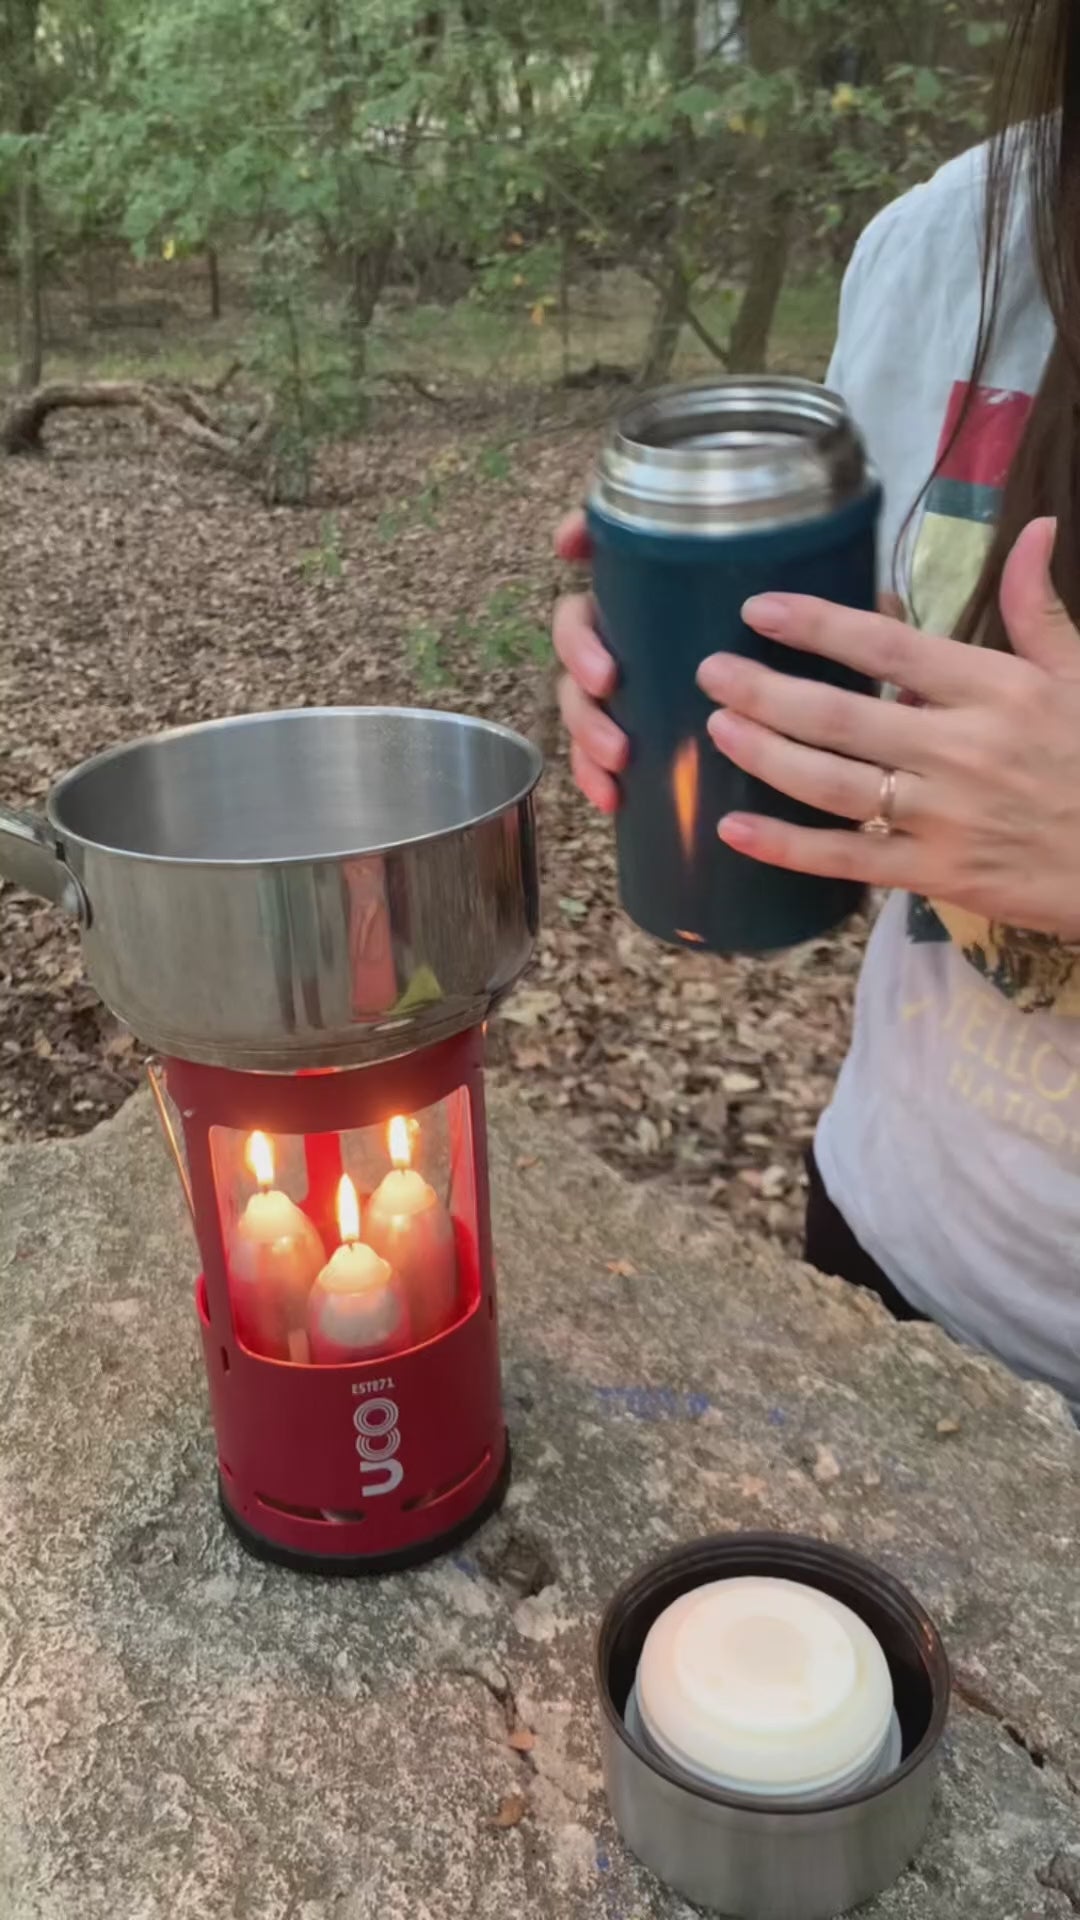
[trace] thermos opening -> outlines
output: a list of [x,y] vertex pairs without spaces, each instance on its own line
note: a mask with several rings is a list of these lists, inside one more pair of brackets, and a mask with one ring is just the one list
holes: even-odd
[[679,445],[693,449],[712,450],[736,450],[746,448],[787,447],[802,437],[790,431],[749,419],[744,425],[732,424],[713,428],[707,427],[676,439],[672,437],[650,436],[650,443],[659,446]]

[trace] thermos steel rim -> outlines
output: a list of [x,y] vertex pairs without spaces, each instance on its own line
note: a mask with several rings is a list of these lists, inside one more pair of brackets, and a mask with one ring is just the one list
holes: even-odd
[[[594,1654],[605,1786],[613,1817],[625,1841],[645,1866],[686,1899],[739,1920],[829,1920],[871,1899],[899,1878],[921,1846],[931,1809],[950,1696],[949,1664],[940,1633],[923,1607],[897,1579],[854,1552],[802,1536],[774,1533],[719,1535],[680,1546],[634,1574],[608,1603],[599,1630]],[[734,1793],[691,1781],[633,1736],[623,1719],[646,1635],[655,1619],[682,1594],[711,1580],[750,1574],[797,1580],[828,1593],[860,1614],[879,1639],[890,1667],[903,1739],[902,1762],[890,1775],[856,1789],[807,1804]]]
[[842,399],[816,384],[788,376],[715,378],[669,387],[640,398],[620,414],[597,462],[591,500],[593,507],[613,520],[636,529],[711,535],[776,527],[829,513],[875,491],[877,483]]

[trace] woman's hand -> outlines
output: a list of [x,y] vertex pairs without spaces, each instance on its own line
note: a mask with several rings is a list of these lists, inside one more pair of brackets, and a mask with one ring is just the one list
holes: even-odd
[[[571,770],[578,786],[587,799],[604,813],[615,812],[619,800],[616,776],[626,764],[628,744],[625,737],[598,704],[612,694],[616,678],[615,665],[595,631],[595,607],[591,594],[564,595],[556,607],[553,623],[553,641],[556,654],[566,670],[559,683],[559,708],[571,739]],[[587,562],[591,552],[583,512],[569,514],[557,532],[555,546],[560,557],[571,562]]]
[[900,686],[924,705],[891,702],[793,678],[732,655],[714,655],[699,668],[699,685],[722,708],[708,722],[714,744],[736,765],[793,798],[864,824],[879,813],[893,774],[891,835],[810,829],[759,816],[729,814],[718,826],[729,846],[767,864],[922,894],[1015,927],[1080,941],[1080,637],[1054,593],[1050,573],[1056,523],[1045,519],[1029,524],[1011,552],[1002,580],[999,604],[1015,654],[992,652],[919,633],[897,621],[798,596],[759,596],[744,607],[745,621],[761,635],[853,667],[875,680]]

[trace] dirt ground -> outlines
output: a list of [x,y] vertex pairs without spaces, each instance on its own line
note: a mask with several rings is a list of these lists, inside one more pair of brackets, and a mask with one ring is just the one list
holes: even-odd
[[[515,614],[545,625],[565,575],[550,555],[551,526],[579,494],[596,432],[594,394],[588,424],[544,421],[516,441],[480,408],[399,408],[364,440],[326,455],[321,501],[306,509],[268,509],[247,485],[126,415],[54,422],[46,458],[0,461],[0,796],[17,806],[39,803],[52,779],[95,750],[152,729],[264,706],[385,701],[463,707],[551,737],[551,674],[535,665],[491,667],[467,643],[446,643],[447,680],[432,688],[422,667],[432,634],[483,614],[495,593],[516,588]],[[571,785],[558,745],[539,801],[545,914],[536,967],[492,1027],[493,1072],[513,1077],[524,1102],[565,1112],[568,1134],[642,1177],[689,1185],[712,1205],[794,1242],[801,1212],[801,1159],[844,1049],[861,942],[859,929],[766,965],[665,952],[633,929],[616,907],[611,825],[591,817]],[[0,1140],[82,1132],[118,1106],[142,1073],[139,1049],[102,1008],[82,977],[77,942],[57,913],[5,888],[0,896]]]

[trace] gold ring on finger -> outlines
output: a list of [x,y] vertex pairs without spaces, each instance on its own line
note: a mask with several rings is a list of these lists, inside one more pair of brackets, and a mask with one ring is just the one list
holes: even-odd
[[892,836],[895,828],[895,815],[897,791],[897,776],[895,770],[882,769],[877,812],[860,826],[861,833],[884,838]]

